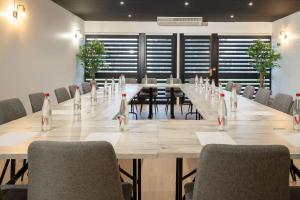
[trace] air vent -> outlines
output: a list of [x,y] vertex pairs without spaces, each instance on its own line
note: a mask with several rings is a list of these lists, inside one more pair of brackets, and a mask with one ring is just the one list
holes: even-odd
[[208,24],[207,22],[203,22],[203,18],[201,17],[157,17],[157,21],[158,25],[163,26],[207,26]]

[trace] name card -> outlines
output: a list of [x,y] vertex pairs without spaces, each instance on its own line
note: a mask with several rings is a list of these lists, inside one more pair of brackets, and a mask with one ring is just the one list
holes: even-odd
[[223,132],[196,132],[197,137],[201,145],[204,146],[208,144],[221,144],[236,145],[236,143],[227,133]]

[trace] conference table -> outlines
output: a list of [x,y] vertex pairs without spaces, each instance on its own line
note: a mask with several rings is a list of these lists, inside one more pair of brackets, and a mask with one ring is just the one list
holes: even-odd
[[[300,136],[293,132],[292,119],[289,115],[240,96],[238,98],[238,111],[233,113],[228,108],[228,127],[226,131],[220,132],[218,128],[217,117],[218,94],[207,93],[204,89],[192,84],[173,85],[167,84],[155,85],[127,84],[126,90],[128,104],[143,88],[165,87],[174,88],[180,88],[190,100],[201,115],[201,120],[129,120],[128,131],[120,133],[118,121],[114,119],[118,115],[121,98],[121,94],[118,90],[107,94],[100,89],[97,94],[98,102],[96,106],[90,106],[90,94],[82,95],[82,114],[78,116],[73,115],[73,99],[53,106],[52,127],[49,132],[41,132],[41,112],[36,113],[0,126],[0,160],[10,159],[11,161],[23,159],[27,159],[27,148],[34,141],[59,141],[63,142],[74,141],[95,141],[104,140],[112,143],[118,159],[132,159],[133,169],[132,175],[120,168],[121,172],[133,180],[133,199],[141,199],[141,167],[143,159],[172,158],[176,159],[176,200],[182,199],[182,182],[189,176],[195,173],[195,170],[183,176],[183,159],[192,158],[198,158],[204,145],[198,137],[209,134],[214,137],[218,137],[222,134],[229,137],[238,145],[286,145],[290,151],[291,159],[300,159],[300,146],[292,142]],[[19,170],[16,174],[12,173],[12,178],[9,183],[14,184],[20,176],[27,169],[27,165]],[[14,139],[5,144],[1,143],[1,138],[10,135]],[[230,92],[224,91],[226,104],[230,106]],[[171,110],[174,114],[175,97],[172,93]],[[150,100],[149,113],[152,105]]]

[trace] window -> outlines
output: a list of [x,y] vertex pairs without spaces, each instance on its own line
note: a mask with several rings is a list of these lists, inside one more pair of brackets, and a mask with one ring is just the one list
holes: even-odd
[[[219,78],[221,82],[225,83],[229,81],[241,83],[244,87],[243,88],[247,85],[251,85],[259,88],[259,75],[255,69],[251,66],[250,62],[251,60],[248,55],[248,49],[252,43],[253,44],[255,40],[261,40],[270,43],[272,38],[269,36],[219,36]],[[266,78],[266,87],[271,89],[271,76]]]

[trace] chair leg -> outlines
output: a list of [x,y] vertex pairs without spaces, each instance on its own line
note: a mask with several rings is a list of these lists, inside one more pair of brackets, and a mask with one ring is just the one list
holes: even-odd
[[[26,164],[26,159],[24,159],[23,162],[23,168]],[[24,173],[25,174],[24,172],[21,177],[21,181],[23,181],[24,177]]]
[[143,107],[143,103],[141,101],[140,111],[140,115],[141,115]]
[[168,108],[169,102],[169,98],[167,98],[165,110],[166,113],[168,113]]
[[0,179],[0,185],[2,185],[3,180],[7,170],[10,160],[8,159],[7,159],[3,168]]

